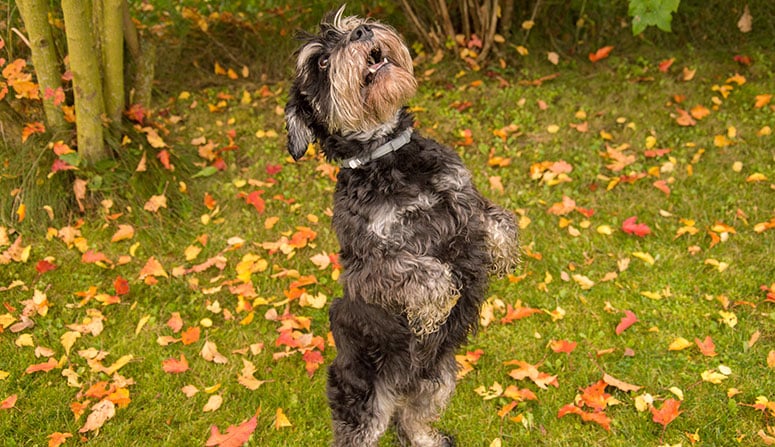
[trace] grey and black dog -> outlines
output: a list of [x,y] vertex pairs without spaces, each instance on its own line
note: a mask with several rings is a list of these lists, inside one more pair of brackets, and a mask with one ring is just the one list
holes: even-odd
[[297,56],[296,74],[285,110],[289,153],[297,160],[306,153],[309,142],[318,141],[326,158],[341,164],[334,196],[333,226],[341,248],[343,297],[332,303],[329,319],[338,354],[328,370],[327,394],[333,418],[334,446],[375,447],[392,421],[402,445],[424,447],[453,446],[453,439],[432,427],[455,391],[457,366],[453,355],[477,325],[490,274],[503,274],[514,268],[518,259],[517,228],[513,214],[491,203],[474,188],[471,175],[454,151],[413,131],[413,118],[404,105],[417,91],[411,56],[400,35],[390,26],[368,19],[344,16],[342,9],[322,19],[318,34],[305,34]]

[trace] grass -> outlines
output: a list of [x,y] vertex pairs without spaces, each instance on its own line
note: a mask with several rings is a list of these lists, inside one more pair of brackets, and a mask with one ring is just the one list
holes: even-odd
[[[460,68],[454,61],[444,61],[424,78],[414,102],[420,131],[456,148],[473,172],[476,184],[487,196],[524,216],[521,237],[526,256],[511,279],[493,279],[489,300],[547,310],[508,324],[499,322],[505,311],[495,306],[495,321],[483,328],[461,352],[481,349],[484,354],[462,380],[440,424],[464,446],[501,445],[600,446],[690,444],[687,434],[698,433],[701,445],[763,445],[757,432],[774,425],[774,415],[750,407],[760,395],[775,400],[775,369],[766,363],[775,338],[775,311],[760,287],[775,282],[775,231],[754,232],[754,224],[770,220],[775,212],[773,135],[755,135],[774,121],[772,105],[753,109],[756,95],[775,93],[774,66],[763,50],[750,49],[756,62],[750,67],[737,65],[729,53],[651,50],[633,56],[617,55],[594,65],[584,60],[565,60],[556,68],[536,55],[492,72],[510,82],[506,88],[482,72],[454,76]],[[295,272],[318,279],[305,290],[332,299],[341,293],[331,267],[319,271],[309,257],[338,250],[328,215],[334,183],[318,169],[326,164],[315,158],[294,165],[285,154],[281,109],[289,83],[272,84],[268,96],[260,96],[258,87],[228,81],[184,99],[177,90],[154,119],[168,128],[174,172],[161,169],[152,150],[147,153],[149,172],[133,171],[142,152],[133,149],[132,162],[104,170],[101,189],[90,191],[85,215],[65,210],[52,193],[37,197],[29,219],[17,223],[10,202],[2,202],[5,219],[0,231],[30,247],[28,260],[0,266],[0,288],[19,280],[23,285],[0,292],[5,314],[16,324],[35,290],[45,293],[50,304],[46,315],[31,315],[34,326],[15,333],[8,324],[0,334],[0,398],[19,396],[13,408],[0,411],[0,431],[6,446],[44,445],[54,431],[74,434],[66,445],[77,445],[82,435],[90,445],[203,445],[214,424],[222,432],[256,414],[258,423],[249,445],[328,445],[331,439],[323,373],[336,348],[325,346],[323,367],[308,378],[300,353],[275,359],[279,322],[265,318],[271,309],[311,318],[309,333],[327,339],[327,311],[285,301]],[[557,411],[605,374],[644,387],[635,393],[606,388],[621,403],[605,410],[612,421],[610,431],[573,415],[557,418]],[[102,380],[128,390],[131,401],[96,433],[78,434],[97,398],[85,397],[86,389]],[[267,269],[253,272],[253,318],[228,287],[238,285],[236,265],[249,253],[267,260]],[[635,397],[651,394],[657,407],[675,395],[670,388],[682,390],[681,414],[665,428],[634,407]],[[228,147],[230,130],[237,150],[223,153],[226,169],[211,176],[194,177],[205,164],[192,140],[205,136],[217,148]],[[496,413],[512,400],[502,395],[486,401],[474,390],[497,383],[531,389],[539,399],[520,403],[504,419]],[[573,166],[570,182],[552,186],[529,178],[531,164],[561,159]],[[524,360],[557,377],[559,387],[540,389],[531,382],[509,378],[509,360]],[[112,263],[83,263],[82,252],[45,232],[76,226],[92,251],[103,253]],[[117,304],[103,305],[94,298],[80,308],[77,294],[93,286],[110,296],[117,276],[127,279],[131,290]],[[291,236],[300,227],[310,227],[317,237],[288,255],[270,252],[261,245]],[[104,316],[104,329],[97,335],[81,335],[67,356],[60,336],[95,315],[95,309]],[[202,337],[191,345],[157,343],[159,336],[181,337],[165,324],[178,311],[186,327],[200,327]],[[126,354],[133,358],[117,372],[132,385],[92,367],[78,352],[89,348],[109,352],[101,364],[106,368]],[[630,145],[634,161],[620,173],[607,169],[606,146]],[[718,356],[703,356],[694,344],[683,351],[667,351],[674,338],[701,339],[713,339]],[[700,103],[712,112],[691,128],[675,124],[676,107],[689,109]],[[714,90],[738,71],[747,79],[712,111]],[[565,196],[594,213],[590,218],[574,211],[560,218],[546,211]],[[236,381],[245,359],[256,365],[255,378],[268,381],[253,392]],[[50,348],[59,365],[49,372],[24,373],[28,366],[47,361],[35,355],[35,347]],[[4,153],[3,189],[17,186],[18,159]],[[150,256],[158,260],[167,273],[150,286],[140,276]],[[643,239],[620,231],[621,222],[632,215],[651,228]],[[219,255],[225,259],[223,266],[175,276],[174,267],[190,268]],[[205,341],[214,342],[229,363],[212,363],[199,355]],[[161,363],[184,354],[191,368],[180,374],[164,373]],[[239,195],[263,189],[267,208],[260,214]],[[720,384],[704,382],[701,373],[727,365],[732,373]],[[578,347],[567,356],[548,349],[550,340],[574,340]],[[671,152],[655,159],[643,156],[648,136]],[[736,230],[714,246],[709,232],[720,221]],[[153,213],[142,208],[151,195],[166,195],[167,207]],[[131,225],[136,232],[130,240],[110,242],[119,224]],[[618,336],[614,331],[627,309],[640,320]],[[644,179],[607,188],[619,174],[649,173]],[[682,219],[693,219],[697,234],[675,237]],[[556,72],[561,76],[536,87],[518,84]],[[224,398],[219,410],[204,413],[203,408],[213,394]],[[492,132],[510,124],[520,127],[504,141]],[[673,56],[677,60],[668,74],[657,71],[657,63]],[[504,167],[489,166],[490,151],[511,161]],[[738,320],[734,328],[722,323],[719,311],[732,312]],[[90,401],[83,415],[75,419],[70,403]],[[46,258],[58,268],[39,275],[35,265]],[[278,407],[293,425],[275,429]],[[48,201],[57,210],[52,221],[38,209]],[[69,386],[61,371],[72,369],[80,386]],[[596,284],[584,290],[572,275],[584,275]],[[456,145],[465,129],[471,130],[473,144]],[[682,81],[683,66],[698,70],[692,81]],[[651,185],[659,179],[669,182],[670,196]],[[721,148],[713,143],[716,135],[726,135],[732,144]],[[188,384],[200,391],[190,399],[180,391]],[[493,176],[500,176],[503,192],[489,187]],[[197,257],[186,259],[188,246],[202,248]],[[639,252],[653,256],[653,266],[633,255]],[[768,177],[764,182],[746,181],[756,172]],[[264,348],[254,355],[244,350],[261,342]],[[461,112],[452,106],[462,100],[472,104]],[[569,126],[585,122],[589,130],[583,133]],[[547,313],[560,309],[565,315],[555,321]],[[226,107],[210,112],[226,93]],[[240,102],[244,89],[252,93],[249,103]],[[609,236],[596,230],[605,224],[613,230]],[[108,211],[100,202],[106,198],[114,202]],[[618,275],[611,281],[600,280],[613,271]],[[205,193],[216,203],[207,208]],[[714,260],[729,265],[721,272]],[[392,445],[391,433],[380,445]],[[28,347],[20,335],[32,336]],[[677,105],[674,95],[687,98]]]

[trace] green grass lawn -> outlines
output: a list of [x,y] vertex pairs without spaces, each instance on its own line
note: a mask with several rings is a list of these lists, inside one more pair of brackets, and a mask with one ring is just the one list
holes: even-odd
[[[775,99],[755,107],[775,92],[772,54],[753,53],[753,66],[738,65],[731,54],[645,50],[636,57],[617,54],[594,64],[584,59],[562,59],[557,67],[532,54],[521,67],[462,73],[453,61],[416,67],[422,82],[413,105],[420,132],[454,147],[463,157],[485,195],[519,214],[524,262],[509,278],[493,279],[480,330],[459,354],[481,350],[440,423],[463,446],[550,446],[765,445],[775,429],[775,376],[775,229],[767,229],[775,217]],[[289,83],[264,87],[225,81],[223,86],[164,99],[151,118],[168,147],[174,171],[163,168],[154,149],[143,149],[141,132],[124,146],[125,161],[89,178],[82,214],[68,186],[81,173],[61,172],[46,180],[48,161],[20,176],[14,163],[2,164],[4,222],[0,228],[0,398],[0,443],[7,446],[45,445],[55,432],[73,435],[63,444],[100,446],[203,445],[215,425],[221,433],[258,415],[249,446],[326,446],[332,441],[325,395],[325,367],[336,354],[328,339],[327,304],[340,293],[335,262],[336,242],[330,227],[332,167],[314,156],[295,164],[287,157],[281,112]],[[28,206],[22,223],[7,198],[14,187],[36,188],[57,182],[67,185],[67,197],[22,190],[19,201]],[[640,388],[631,392],[609,385],[603,394],[590,389],[607,375]],[[653,416],[672,400],[680,402],[678,415],[663,427]],[[509,361],[524,361],[546,374],[518,380],[509,375],[519,367]],[[575,413],[558,418],[559,409],[573,403],[586,417],[607,418],[610,430]],[[680,110],[696,113],[691,126],[679,126]],[[571,353],[554,352],[561,340],[577,343]],[[621,228],[633,216],[641,226],[631,235]],[[616,332],[628,310],[638,321]],[[534,393],[535,399],[519,399],[511,386]],[[222,171],[207,170],[217,155],[223,159]],[[657,64],[672,57],[677,59],[665,74]],[[709,336],[716,354],[698,347]],[[560,75],[535,86],[527,83],[555,73]],[[150,206],[162,196],[167,205],[151,212]],[[680,337],[687,341],[680,350],[668,349]],[[135,171],[145,151],[146,171]],[[598,415],[589,402],[605,407]],[[41,207],[51,205],[52,219]]]

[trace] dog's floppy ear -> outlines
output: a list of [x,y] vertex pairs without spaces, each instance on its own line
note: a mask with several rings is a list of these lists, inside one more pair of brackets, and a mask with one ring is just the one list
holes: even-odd
[[310,112],[304,106],[306,101],[301,95],[298,85],[295,82],[290,91],[289,98],[285,108],[285,117],[288,134],[288,141],[287,148],[289,152],[295,160],[299,159],[306,153],[308,145],[314,140],[314,136],[311,127],[310,129],[311,121]]

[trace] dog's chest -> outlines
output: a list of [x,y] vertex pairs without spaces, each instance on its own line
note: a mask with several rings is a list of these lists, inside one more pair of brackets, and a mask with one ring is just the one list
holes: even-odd
[[449,236],[440,234],[439,223],[454,220],[450,214],[454,207],[448,205],[449,196],[434,186],[434,178],[424,177],[398,180],[372,176],[363,176],[356,174],[339,182],[335,199],[333,222],[335,229],[342,240],[343,233],[356,238],[364,238],[380,245],[397,246],[422,242],[427,245],[444,243]]

